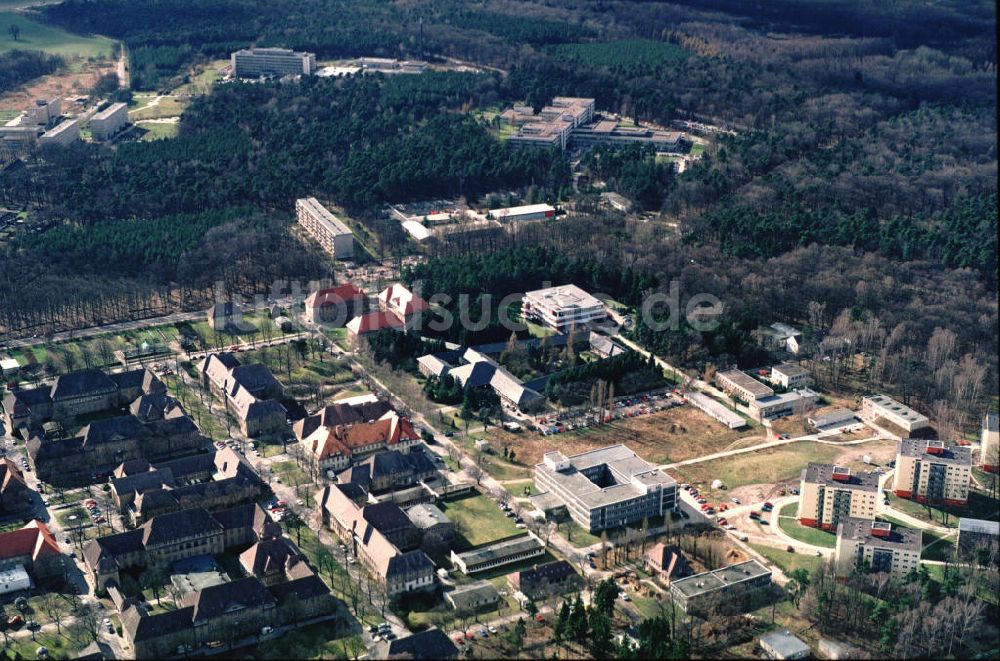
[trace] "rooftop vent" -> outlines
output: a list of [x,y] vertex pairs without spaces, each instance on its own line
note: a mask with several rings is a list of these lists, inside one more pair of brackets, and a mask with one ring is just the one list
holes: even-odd
[[873,536],[887,539],[891,534],[891,523],[885,522],[873,521],[871,528],[871,533]]

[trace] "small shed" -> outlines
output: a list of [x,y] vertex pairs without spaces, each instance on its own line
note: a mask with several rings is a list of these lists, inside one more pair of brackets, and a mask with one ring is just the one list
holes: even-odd
[[810,655],[812,649],[800,639],[786,630],[770,632],[759,639],[759,645],[769,659],[783,660],[804,659]]

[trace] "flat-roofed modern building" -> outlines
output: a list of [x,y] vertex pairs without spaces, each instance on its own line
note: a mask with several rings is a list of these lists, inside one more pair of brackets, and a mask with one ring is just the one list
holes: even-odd
[[748,407],[752,417],[759,421],[772,420],[807,410],[803,407],[810,406],[819,400],[819,394],[808,388],[804,387],[789,392],[756,399],[749,402]]
[[967,504],[971,473],[972,459],[971,448],[960,446],[948,446],[941,440],[903,439],[898,441],[893,490],[897,496],[916,500],[920,502],[942,503],[963,508]]
[[1000,532],[1000,522],[968,518],[960,518],[957,545],[958,555],[964,560],[978,560],[981,552],[987,553],[984,559],[992,557],[994,562],[997,562],[998,539]]
[[508,222],[532,220],[539,220],[554,217],[555,213],[555,208],[547,204],[535,204],[515,207],[491,209],[488,213],[494,219],[503,222]]
[[716,420],[727,426],[731,429],[738,429],[746,425],[747,421],[739,414],[729,409],[720,402],[702,393],[695,391],[689,391],[684,393],[684,398],[697,408]]
[[902,577],[919,568],[922,545],[922,534],[920,530],[894,526],[890,523],[866,519],[848,518],[838,524],[835,552],[836,572],[841,576],[850,574],[855,568],[867,566],[872,572],[886,572],[896,577]]
[[775,395],[773,389],[739,370],[734,369],[716,373],[715,378],[716,384],[725,392],[747,402],[751,402]]
[[320,245],[327,252],[338,259],[350,259],[354,255],[353,234],[348,227],[328,210],[314,197],[297,199],[296,203],[297,221]]
[[879,494],[879,475],[872,473],[852,474],[850,468],[826,464],[811,463],[802,471],[798,512],[798,520],[800,524],[827,530],[835,530],[839,522],[850,517],[871,520],[875,519],[877,502]]
[[755,591],[768,587],[771,583],[772,571],[754,558],[744,562],[678,579],[671,582],[670,591],[674,602],[686,613],[714,610],[722,606],[744,612],[748,609],[748,596]]
[[80,135],[80,120],[76,118],[71,119],[66,119],[55,127],[43,133],[39,140],[39,145],[55,145],[66,146],[79,139]]
[[815,413],[808,418],[807,422],[814,427],[820,430],[841,425],[850,425],[855,424],[858,420],[857,413],[849,409],[838,407],[837,408],[827,409],[819,413]]
[[546,326],[558,331],[565,331],[572,326],[581,327],[588,322],[604,320],[607,316],[606,308],[600,300],[575,285],[570,284],[527,292],[524,296],[522,304],[522,314],[529,318],[534,319]]
[[535,466],[534,481],[538,491],[550,493],[564,503],[571,517],[582,527],[592,533],[639,522],[645,519],[655,522],[661,521],[665,513],[676,508],[678,502],[676,481],[638,456],[627,447],[619,444],[567,457],[557,450],[544,454],[543,462]]
[[545,554],[545,545],[537,536],[529,532],[528,534],[494,543],[459,554],[452,550],[451,555],[451,560],[455,566],[467,575],[540,556]]
[[862,398],[862,419],[876,423],[880,420],[885,420],[909,433],[929,426],[930,422],[927,417],[885,395],[875,395]]
[[312,75],[316,69],[315,53],[299,52],[281,48],[251,48],[237,51],[231,54],[231,64],[234,78],[256,78],[262,76]]
[[980,453],[980,467],[987,472],[996,473],[1000,467],[1000,413],[990,412],[983,419],[982,427]]
[[809,371],[799,365],[792,363],[782,363],[771,368],[771,382],[787,389],[792,388],[806,387],[812,384],[812,379]]
[[128,120],[127,104],[123,103],[114,103],[92,117],[90,121],[91,134],[94,139],[101,140],[106,140],[112,137],[118,132],[127,124]]

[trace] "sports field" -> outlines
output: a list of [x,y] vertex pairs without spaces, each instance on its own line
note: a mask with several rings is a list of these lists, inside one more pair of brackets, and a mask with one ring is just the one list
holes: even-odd
[[[70,57],[74,56],[91,57],[108,57],[111,53],[113,40],[103,37],[75,35],[56,27],[50,26],[29,18],[20,12],[8,11],[9,3],[0,3],[0,39],[0,53],[15,49],[26,50],[40,50],[48,53]],[[16,41],[8,32],[10,26],[16,26],[21,30]]]

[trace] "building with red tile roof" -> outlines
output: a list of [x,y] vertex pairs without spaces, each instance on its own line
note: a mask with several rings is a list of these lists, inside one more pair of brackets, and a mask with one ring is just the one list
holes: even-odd
[[367,298],[365,292],[353,284],[348,283],[312,292],[305,300],[305,316],[308,321],[315,323],[324,323],[342,326],[349,320],[362,314],[365,310]]
[[0,534],[0,570],[11,568],[19,565],[39,579],[62,576],[63,566],[63,558],[55,538],[44,522],[33,520],[20,529]]

